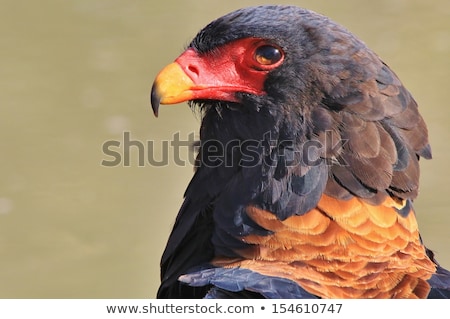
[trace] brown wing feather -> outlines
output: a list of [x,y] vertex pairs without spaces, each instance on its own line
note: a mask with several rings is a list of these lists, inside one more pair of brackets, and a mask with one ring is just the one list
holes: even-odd
[[[398,78],[378,56],[364,46],[352,44],[358,47],[350,56],[335,58],[340,62],[339,67],[329,65],[327,70],[320,70],[334,75],[332,76],[317,76],[322,83],[325,94],[321,105],[313,109],[311,118],[314,126],[314,131],[320,142],[324,141],[325,132],[331,132],[335,137],[344,140],[343,147],[333,152],[327,148],[323,155],[332,164],[330,168],[331,179],[324,193],[337,198],[348,196],[339,188],[344,188],[350,193],[376,204],[380,203],[387,195],[392,194],[403,199],[416,197],[419,183],[418,157],[431,158],[426,125],[418,111],[417,104]],[[342,52],[332,46],[329,53],[338,55]],[[328,65],[323,60],[320,65]]]

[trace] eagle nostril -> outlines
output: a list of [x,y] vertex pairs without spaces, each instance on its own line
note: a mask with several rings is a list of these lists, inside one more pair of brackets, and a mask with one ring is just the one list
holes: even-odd
[[199,69],[194,65],[189,65],[188,68],[187,68],[190,73],[190,75],[194,75],[196,77],[200,76],[199,75]]

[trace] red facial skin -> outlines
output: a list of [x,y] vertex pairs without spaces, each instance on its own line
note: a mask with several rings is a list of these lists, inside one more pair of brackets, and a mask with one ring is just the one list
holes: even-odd
[[[235,93],[241,92],[258,95],[264,95],[264,83],[269,72],[283,63],[284,57],[283,51],[275,45],[265,40],[257,38],[244,38],[224,45],[210,52],[200,54],[193,48],[188,49],[176,59],[174,63],[170,64],[159,73],[155,81],[152,91],[152,104],[156,115],[159,104],[173,104],[191,100],[200,99],[219,100],[233,102],[239,102]],[[269,61],[262,58],[257,50],[264,46],[270,46],[278,49],[281,56],[275,61]]]

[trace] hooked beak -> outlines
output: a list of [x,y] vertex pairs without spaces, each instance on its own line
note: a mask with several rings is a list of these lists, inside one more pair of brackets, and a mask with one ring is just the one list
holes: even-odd
[[196,89],[196,85],[182,69],[178,63],[174,62],[165,67],[157,76],[152,87],[151,94],[151,103],[154,114],[157,118],[160,104],[174,104],[190,100],[194,98],[194,90]]

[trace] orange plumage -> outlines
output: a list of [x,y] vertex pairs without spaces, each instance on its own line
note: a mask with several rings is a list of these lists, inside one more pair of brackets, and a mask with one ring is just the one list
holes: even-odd
[[420,240],[416,218],[413,212],[404,217],[400,216],[395,209],[403,206],[389,198],[379,206],[372,206],[357,198],[346,201],[339,200],[323,195],[316,208],[301,216],[292,216],[281,222],[270,212],[254,207],[247,207],[247,214],[259,225],[274,233],[266,236],[249,235],[242,238],[244,242],[255,245],[253,251],[242,252],[246,258],[240,261],[221,259],[212,260],[214,265],[222,267],[243,267],[265,275],[282,277],[292,279],[312,294],[325,298],[423,298],[427,296],[430,287],[427,281],[436,270],[436,266],[428,257]]

